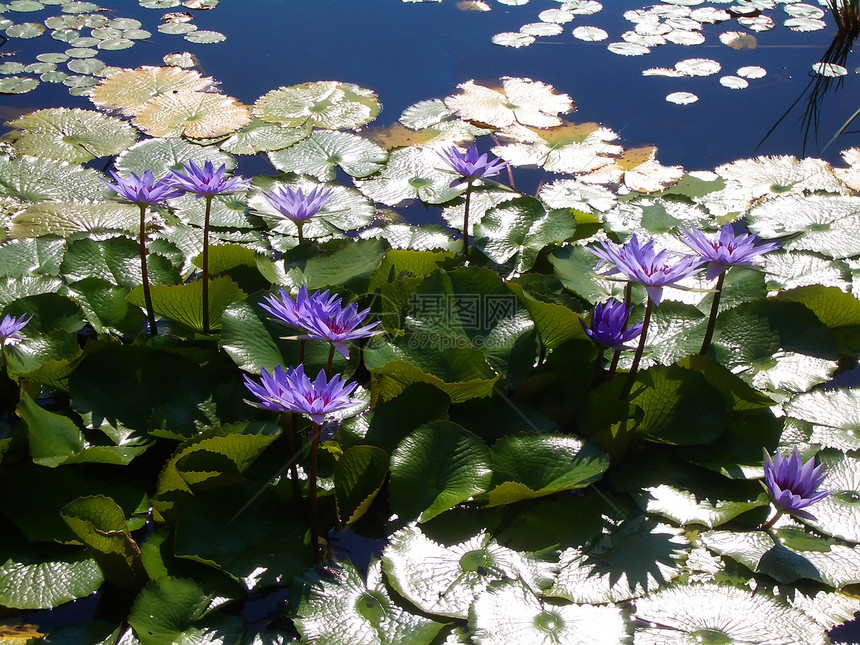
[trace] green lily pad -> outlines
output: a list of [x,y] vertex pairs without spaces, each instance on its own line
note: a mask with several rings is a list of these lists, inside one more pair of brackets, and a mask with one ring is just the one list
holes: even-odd
[[0,157],[0,195],[10,195],[25,201],[41,201],[82,199],[103,200],[105,188],[96,171],[55,160],[29,157],[23,157],[16,159],[7,159]]
[[222,42],[226,40],[226,36],[220,32],[208,30],[195,30],[184,35],[184,39],[195,44],[212,44]]
[[408,642],[415,645],[429,645],[444,624],[397,606],[384,582],[379,562],[373,562],[368,569],[367,582],[363,581],[355,567],[348,560],[321,573],[309,572],[294,581],[296,597],[296,625],[304,640],[320,645],[340,645],[346,642],[358,644]]
[[284,149],[300,141],[309,135],[313,129],[310,123],[295,128],[287,127],[277,124],[269,124],[259,119],[252,119],[249,123],[222,143],[221,149],[232,154],[255,154],[259,152],[269,152]]
[[33,90],[39,85],[39,81],[33,78],[13,76],[6,78],[0,79],[0,94],[22,94]]
[[[203,332],[203,322],[202,281],[197,281],[179,285],[151,285],[152,305],[155,313],[181,324],[187,328],[197,331]],[[229,277],[218,277],[210,280],[209,291],[209,329],[218,330],[221,325],[221,314],[231,304],[244,298],[246,294]],[[128,296],[128,301],[144,308],[143,286],[133,289]]]
[[126,177],[132,172],[140,176],[147,170],[151,170],[156,178],[160,178],[167,174],[169,170],[182,170],[183,165],[192,160],[201,167],[207,162],[211,162],[215,168],[225,165],[228,172],[235,168],[235,160],[229,155],[213,147],[203,147],[178,139],[149,139],[137,143],[125,151],[116,159],[115,166],[118,173]]
[[336,167],[340,168],[350,176],[360,178],[370,176],[381,169],[388,156],[383,148],[359,136],[346,132],[316,132],[316,133],[285,149],[269,153],[269,158],[275,168],[283,172],[291,172],[313,176],[322,181],[333,181],[336,177]]
[[401,441],[391,456],[391,488],[390,501],[392,508],[401,519],[410,520],[419,516],[419,522],[427,521],[458,504],[487,491],[491,476],[489,450],[479,438],[457,425],[449,422],[436,422],[417,429]]
[[29,39],[37,37],[41,35],[45,32],[45,26],[39,23],[20,23],[11,26],[6,29],[6,35],[10,38],[14,38]]
[[337,462],[334,479],[338,516],[344,523],[349,524],[360,518],[367,510],[381,489],[388,472],[388,454],[383,450],[372,446],[360,445],[346,449]]
[[419,146],[392,150],[386,165],[377,176],[369,179],[358,180],[354,183],[360,191],[375,201],[392,206],[411,199],[419,199],[427,203],[436,204],[446,202],[462,193],[462,188],[451,188],[452,174],[444,170],[445,163],[439,156],[436,150]]
[[137,135],[132,127],[121,120],[88,110],[58,108],[40,110],[10,122],[10,126],[22,130],[15,143],[16,148],[24,154],[33,156],[77,163],[85,162],[97,157],[116,155],[131,146],[137,140]]
[[65,550],[43,560],[21,554],[10,554],[4,563],[0,565],[0,604],[6,607],[20,609],[50,609],[75,599],[86,597],[98,590],[103,581],[101,572],[94,559],[86,556],[79,550]]
[[327,129],[349,129],[359,127],[375,119],[381,110],[381,106],[375,94],[354,84],[331,81],[322,81],[281,88],[271,91],[256,101],[253,112],[255,116],[267,122],[295,127],[310,123],[317,127]]

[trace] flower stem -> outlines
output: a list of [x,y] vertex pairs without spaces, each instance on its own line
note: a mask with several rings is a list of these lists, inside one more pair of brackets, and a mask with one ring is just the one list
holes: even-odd
[[[610,367],[607,375],[606,380],[611,380],[614,378],[621,353],[621,350],[617,349],[614,352]],[[629,308],[632,300],[632,283],[628,282],[625,288],[625,295],[624,304],[625,308]],[[629,322],[629,318],[623,327],[622,331],[626,331]]]
[[142,282],[148,324],[150,335],[154,336],[158,335],[154,311],[152,303],[148,273],[145,237],[145,216],[147,204],[139,204],[140,214],[139,251],[140,255]]
[[326,378],[331,380],[331,375],[333,362],[333,358],[335,349],[334,343],[330,345],[330,350],[326,367]]
[[208,334],[210,330],[209,327],[209,294],[208,290],[209,282],[209,270],[208,243],[210,220],[211,206],[213,195],[206,195],[205,198],[206,203],[204,221],[204,229],[202,261],[203,263],[202,271],[203,287],[203,333]]
[[295,437],[295,431],[293,425],[293,414],[290,412],[285,412],[282,418],[282,426],[286,435],[288,450],[290,454],[290,474],[294,498],[297,504],[301,499],[301,490],[298,478],[297,463],[296,465],[297,451]]
[[602,368],[604,360],[605,351],[604,347],[600,347],[596,358],[594,374],[592,379],[591,386],[592,389],[598,385],[603,381],[604,377],[603,369]]
[[719,305],[725,274],[724,271],[719,277],[716,286],[706,333],[699,354],[702,355],[706,354],[710,346],[713,335],[715,329],[715,325],[718,313]]
[[630,371],[628,374],[622,397],[626,398],[629,394],[635,381],[636,375],[644,350],[647,333],[653,307],[653,301],[648,297],[645,313],[643,320],[643,326],[639,341]]
[[319,542],[319,528],[317,512],[317,457],[321,426],[320,424],[314,423],[313,425],[310,455],[309,485],[308,496],[308,503],[310,519],[311,544],[314,555],[314,559],[316,562],[321,552]]
[[770,529],[783,514],[783,511],[778,509],[773,517],[759,528],[764,531]]
[[469,251],[469,218],[470,200],[472,189],[472,181],[468,181],[465,196],[464,216],[463,233],[463,251],[464,259],[468,261]]
[[298,245],[302,245],[304,241],[303,236],[303,226],[304,222],[298,221],[297,220],[296,224],[298,236]]

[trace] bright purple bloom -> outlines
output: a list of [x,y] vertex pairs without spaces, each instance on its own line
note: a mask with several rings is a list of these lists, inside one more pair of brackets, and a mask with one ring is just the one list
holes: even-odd
[[105,179],[100,177],[101,181],[107,185],[121,199],[140,205],[150,205],[170,199],[181,196],[183,191],[170,184],[167,178],[163,178],[155,182],[152,170],[146,170],[140,178],[132,172],[129,179],[124,179],[114,172],[110,171],[115,183],[111,183]]
[[250,392],[257,398],[258,402],[247,401],[250,405],[278,412],[296,412],[308,415],[314,423],[321,424],[327,415],[355,405],[356,401],[348,397],[358,384],[345,383],[340,375],[334,375],[330,381],[326,380],[325,370],[320,370],[315,380],[311,381],[304,373],[303,365],[285,370],[281,365],[277,365],[272,375],[261,367],[261,383],[257,383],[245,375],[245,383]]
[[743,266],[753,268],[758,267],[758,257],[764,254],[779,248],[779,244],[774,242],[768,242],[756,244],[757,235],[741,234],[735,236],[731,223],[727,223],[721,230],[714,241],[710,239],[701,232],[694,228],[690,230],[681,229],[681,240],[708,261],[707,280],[716,278],[731,266]]
[[449,185],[452,187],[478,179],[484,179],[497,175],[507,166],[507,162],[494,157],[491,161],[487,153],[480,155],[476,143],[464,153],[460,152],[456,147],[450,147],[437,154],[457,173],[462,176]]
[[17,345],[22,339],[18,334],[29,322],[33,316],[21,316],[17,318],[8,314],[0,322],[0,346],[4,347]]
[[216,171],[211,161],[207,161],[202,169],[196,165],[193,160],[183,166],[184,174],[174,170],[170,171],[169,183],[174,187],[189,193],[195,194],[196,198],[203,197],[209,197],[221,194],[231,194],[247,189],[251,179],[236,177],[228,179],[225,177],[226,165],[222,164]]
[[300,324],[307,332],[306,338],[330,341],[344,358],[348,358],[346,342],[383,333],[383,330],[375,330],[381,321],[362,326],[365,318],[369,312],[369,308],[359,312],[356,303],[349,304],[346,308],[342,308],[339,302],[331,315],[317,315],[309,317]]
[[629,280],[642,284],[655,306],[659,306],[661,300],[663,287],[673,285],[685,278],[698,272],[703,261],[700,257],[683,256],[670,265],[670,255],[665,249],[655,253],[653,240],[641,246],[635,234],[623,247],[608,241],[600,241],[602,248],[587,248],[587,250],[600,258],[603,261],[597,264],[599,269],[604,262],[615,264],[614,268],[607,271],[602,275],[622,274]]
[[792,454],[785,458],[777,451],[772,462],[767,452],[764,456],[764,470],[766,485],[773,502],[778,511],[813,520],[816,518],[807,511],[800,510],[827,497],[830,491],[817,492],[827,475],[822,473],[823,465],[816,466],[814,457],[804,464],[795,447]]
[[305,285],[301,285],[295,301],[285,289],[280,290],[279,296],[271,295],[265,297],[265,302],[258,305],[282,323],[304,330],[306,321],[315,318],[327,318],[335,315],[341,306],[341,298],[329,294],[328,290],[323,292],[317,291],[309,296]]
[[271,205],[284,217],[297,225],[306,221],[317,215],[331,197],[333,191],[316,187],[305,196],[300,188],[296,191],[279,185],[273,188],[271,192],[262,192]]
[[625,344],[639,336],[642,331],[643,323],[639,322],[629,329],[625,329],[632,307],[611,298],[607,302],[597,304],[594,310],[590,327],[586,326],[585,322],[580,318],[580,323],[591,340],[603,347],[616,350],[628,349]]

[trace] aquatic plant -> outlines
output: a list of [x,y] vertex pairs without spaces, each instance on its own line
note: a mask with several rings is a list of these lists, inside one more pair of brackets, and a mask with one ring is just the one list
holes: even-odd
[[830,495],[830,491],[818,491],[826,478],[822,465],[816,465],[814,457],[804,463],[795,447],[789,457],[785,458],[777,451],[772,459],[767,453],[764,457],[765,484],[777,512],[764,526],[769,529],[783,513],[787,513],[806,519],[815,520],[814,516],[803,509],[822,500]]
[[262,192],[268,202],[277,210],[280,215],[294,223],[297,227],[299,244],[303,243],[302,231],[304,223],[317,215],[324,207],[331,197],[331,191],[317,187],[311,190],[306,196],[301,189],[294,190],[276,185],[271,192]]
[[[0,572],[0,605],[32,623],[49,625],[37,612],[88,597],[100,610],[49,629],[51,641],[135,642],[342,642],[345,634],[382,642],[512,643],[578,639],[609,645],[638,640],[694,639],[827,643],[827,629],[853,618],[860,547],[856,422],[860,393],[854,386],[819,387],[852,363],[860,346],[860,303],[851,270],[860,259],[860,155],[846,153],[844,167],[789,157],[750,158],[694,174],[660,165],[653,149],[624,150],[609,128],[561,120],[572,99],[537,80],[506,78],[494,89],[470,80],[448,97],[411,106],[401,120],[411,139],[388,151],[354,129],[377,114],[381,104],[370,90],[333,81],[278,88],[249,107],[255,119],[222,138],[196,139],[185,128],[163,137],[142,136],[134,114],[117,117],[86,109],[22,119],[0,158],[0,206],[9,223],[0,247],[0,305],[10,317],[31,316],[20,343],[8,352],[0,424],[0,521],[8,560]],[[98,166],[112,154],[117,176],[160,177],[191,162],[228,182],[237,156],[262,154],[273,163],[271,175],[254,177],[253,188],[203,202],[188,195],[167,200],[147,238],[152,307],[162,329],[157,339],[147,334],[139,255],[139,206],[107,198]],[[469,263],[459,253],[464,200],[439,162],[439,151],[474,140],[515,168],[528,164],[553,175],[533,195],[488,184],[471,194]],[[832,493],[816,502],[814,520],[795,513],[763,531],[782,493],[768,489],[765,455],[788,455],[796,446]],[[301,245],[290,222],[267,227],[265,193],[282,184],[307,195],[322,183],[332,192],[325,217],[309,220]],[[84,161],[73,144],[37,159],[40,119],[74,132],[90,123],[117,133],[123,150]],[[710,351],[699,355],[713,301],[703,265],[727,263]],[[376,558],[364,572],[345,553],[345,532],[371,536]],[[751,236],[720,256],[721,225],[743,213]],[[200,83],[195,76],[130,69],[131,84]],[[418,201],[443,224],[415,226],[395,216],[406,200]],[[695,228],[717,255],[680,259]],[[287,599],[271,615],[249,616],[257,600]],[[208,221],[209,276],[195,280]],[[335,352],[351,332],[361,332],[361,352]],[[95,96],[124,96],[115,74]],[[621,349],[604,372],[602,350]],[[150,100],[124,94],[136,111]],[[209,312],[201,305],[203,283],[209,284]],[[504,107],[519,95],[523,110]],[[583,150],[595,164],[576,162]]]

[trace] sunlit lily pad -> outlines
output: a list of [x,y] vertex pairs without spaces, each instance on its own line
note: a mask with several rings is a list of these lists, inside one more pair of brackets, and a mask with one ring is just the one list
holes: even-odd
[[748,81],[743,78],[735,76],[724,76],[720,78],[720,84],[730,89],[743,89],[747,88],[749,84]]
[[39,84],[39,80],[28,77],[23,77],[14,76],[0,79],[0,94],[21,94],[34,90]]
[[840,450],[827,449],[818,453],[817,457],[827,475],[820,489],[830,491],[830,495],[809,508],[816,520],[802,520],[819,531],[831,536],[856,543],[860,541],[860,460],[856,451],[844,453]]
[[6,35],[10,38],[29,39],[37,37],[43,34],[46,28],[41,24],[37,23],[20,23],[11,26],[6,29]]
[[825,21],[812,18],[789,18],[785,20],[784,25],[793,31],[800,32],[805,32],[822,30],[827,26]]
[[26,201],[41,201],[79,199],[90,199],[99,200],[104,197],[104,185],[99,179],[99,174],[93,170],[55,160],[30,157],[24,157],[10,160],[0,157],[0,195],[10,195]]
[[434,541],[413,524],[392,535],[383,553],[383,567],[394,589],[425,612],[445,616],[466,618],[473,602],[495,581],[507,581],[522,580],[530,589],[537,590],[548,584],[549,570],[548,564],[526,553],[520,553],[499,545],[487,534],[483,532],[463,541],[447,545]]
[[601,28],[589,26],[580,26],[573,29],[573,36],[578,39],[589,42],[596,42],[604,40],[608,38],[608,33]]
[[375,119],[382,108],[374,92],[353,84],[324,81],[279,88],[270,92],[258,99],[253,108],[254,115],[264,121],[295,127],[310,123],[317,127],[328,129],[347,129],[359,127]]
[[634,616],[649,625],[636,630],[636,645],[682,645],[687,643],[704,642],[706,637],[711,643],[743,643],[747,645],[767,645],[779,642],[788,643],[802,642],[811,645],[823,645],[828,642],[824,628],[783,601],[762,593],[751,593],[749,589],[711,583],[670,587],[637,601]]
[[764,68],[757,66],[745,66],[737,69],[737,75],[746,79],[757,79],[765,77],[767,73]]
[[208,30],[195,30],[184,35],[184,39],[195,44],[212,44],[222,42],[226,40],[226,36],[220,32]]
[[517,48],[527,46],[533,44],[535,41],[535,37],[526,33],[518,32],[503,32],[495,35],[490,39],[492,43],[500,46]]
[[625,56],[638,56],[650,53],[649,47],[641,44],[630,42],[616,42],[608,45],[607,48],[610,52]]
[[813,71],[818,75],[826,77],[838,77],[847,75],[848,71],[844,66],[833,63],[817,62],[812,65]]
[[396,604],[384,582],[379,561],[372,563],[368,571],[366,584],[352,563],[347,561],[321,574],[310,572],[297,579],[295,601],[298,606],[297,628],[305,640],[322,645],[339,645],[343,643],[382,643],[407,642],[417,645],[428,645],[442,627],[441,623],[410,612]]
[[172,92],[187,91],[199,92],[211,88],[212,79],[202,77],[198,72],[172,67],[144,67],[132,70],[124,70],[105,79],[93,89],[90,99],[98,107],[119,110],[128,115],[134,115],[144,103],[156,96]]
[[742,32],[731,31],[720,34],[720,41],[724,44],[736,50],[747,50],[756,49],[758,45],[758,42],[754,35]]
[[160,95],[149,100],[138,109],[134,122],[137,127],[153,137],[173,137],[184,136],[196,139],[214,138],[234,133],[249,123],[251,119],[250,111],[233,98],[219,94],[190,91],[179,91]]
[[221,144],[221,149],[232,154],[253,154],[284,149],[307,137],[312,131],[311,124],[293,128],[275,124],[270,124],[258,119],[252,119],[249,123]]
[[357,188],[363,193],[375,201],[392,206],[410,199],[419,199],[428,203],[442,203],[452,199],[462,192],[462,188],[451,188],[450,184],[455,177],[445,170],[446,164],[435,149],[416,146],[412,147],[396,149],[392,151],[385,166],[378,175],[369,179],[355,181]]
[[191,68],[197,66],[199,63],[195,55],[189,52],[175,52],[177,53],[166,54],[163,58],[165,65],[179,67],[185,69]]
[[75,109],[56,108],[37,111],[9,123],[10,126],[23,130],[15,142],[15,147],[24,154],[79,163],[98,157],[118,154],[132,145],[138,138],[133,128],[123,121],[94,111]]
[[698,58],[688,59],[680,61],[675,64],[675,68],[685,74],[691,76],[709,76],[718,73],[721,69],[721,64],[715,60]]
[[621,146],[609,142],[617,139],[616,133],[595,123],[567,123],[562,126],[546,130],[538,130],[517,126],[507,128],[500,133],[501,137],[512,143],[493,148],[493,153],[515,166],[542,166],[548,171],[562,173],[583,173],[595,170],[612,163],[613,157],[624,151]]
[[366,177],[375,173],[381,169],[388,156],[384,149],[362,137],[349,133],[328,131],[314,133],[309,137],[285,149],[269,153],[269,157],[274,167],[281,171],[311,175],[322,181],[330,181],[335,179],[337,166],[352,177]]
[[564,643],[568,645],[621,645],[629,641],[627,623],[620,608],[614,606],[576,605],[546,605],[526,586],[519,581],[510,583],[493,585],[476,600],[470,624],[473,641],[478,645],[500,645]]
[[135,234],[139,228],[139,208],[134,205],[111,202],[98,203],[84,202],[45,202],[30,206],[27,210],[13,218],[9,233],[10,237],[37,237],[47,235],[66,237],[79,232],[105,230],[120,230]]
[[499,90],[477,84],[472,80],[460,84],[461,94],[446,97],[445,105],[464,119],[487,124],[496,127],[502,127],[516,123],[526,126],[545,128],[559,125],[561,121],[556,114],[569,112],[573,107],[573,103],[568,95],[555,93],[551,85],[524,78],[502,77],[502,86]]
[[558,23],[544,22],[540,22],[536,23],[531,23],[524,25],[520,28],[520,33],[532,36],[539,37],[555,36],[563,33],[563,28]]
[[235,160],[228,154],[212,147],[202,147],[180,139],[151,139],[139,142],[124,152],[117,158],[115,165],[118,172],[125,176],[132,172],[140,176],[147,170],[151,170],[156,178],[164,177],[170,169],[181,170],[183,165],[192,160],[199,164],[204,164],[210,160],[216,168],[225,163],[229,171],[235,167]]

